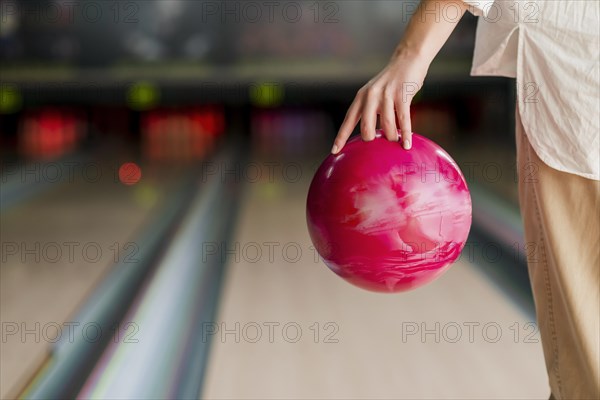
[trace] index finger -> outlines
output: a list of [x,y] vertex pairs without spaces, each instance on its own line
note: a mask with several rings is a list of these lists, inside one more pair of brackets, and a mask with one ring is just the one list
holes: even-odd
[[349,108],[347,112],[344,120],[334,141],[334,144],[331,151],[333,154],[337,154],[341,150],[352,133],[357,124],[360,119],[360,112],[362,103],[363,102],[356,98]]

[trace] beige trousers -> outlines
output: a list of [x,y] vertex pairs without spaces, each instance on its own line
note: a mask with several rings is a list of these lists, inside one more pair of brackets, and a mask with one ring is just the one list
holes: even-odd
[[517,162],[519,173],[519,197],[528,251],[528,265],[539,327],[552,396],[557,399],[600,399],[600,356],[599,352],[600,332],[599,328],[600,314],[599,278],[600,262],[600,182],[556,170],[543,163],[538,157],[527,139],[517,110],[516,119]]

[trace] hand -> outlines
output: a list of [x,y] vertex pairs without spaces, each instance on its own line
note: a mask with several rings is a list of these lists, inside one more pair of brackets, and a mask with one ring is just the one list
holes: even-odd
[[413,98],[421,88],[428,68],[428,63],[421,62],[418,57],[414,57],[407,55],[399,55],[394,57],[382,71],[359,90],[344,119],[333,145],[332,153],[337,154],[343,147],[360,119],[360,127],[363,140],[368,141],[375,139],[377,115],[379,115],[381,127],[387,140],[399,141],[398,129],[400,129],[403,147],[408,150],[411,146],[412,133],[410,115],[410,106]]

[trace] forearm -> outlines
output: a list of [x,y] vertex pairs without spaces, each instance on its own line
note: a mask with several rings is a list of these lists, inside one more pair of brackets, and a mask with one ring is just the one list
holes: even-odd
[[392,59],[409,57],[414,59],[418,59],[421,64],[428,66],[432,61],[447,40],[454,29],[466,11],[468,7],[463,1],[457,0],[422,0],[411,18],[404,34],[393,55]]

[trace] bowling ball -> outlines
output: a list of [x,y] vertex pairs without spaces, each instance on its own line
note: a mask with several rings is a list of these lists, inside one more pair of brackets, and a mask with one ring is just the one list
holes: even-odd
[[458,258],[467,238],[471,223],[471,198],[464,176],[452,158],[438,145],[422,136],[413,133],[412,149],[407,151],[397,142],[387,141],[379,130],[374,141],[365,142],[359,137],[352,138],[338,154],[327,156],[316,172],[308,193],[306,213],[308,229],[313,244],[326,265],[336,274],[355,285],[368,290],[380,292],[400,292],[416,288],[438,278]]

